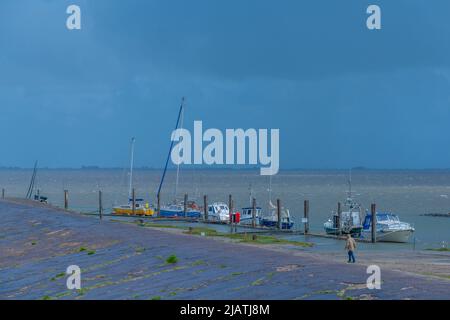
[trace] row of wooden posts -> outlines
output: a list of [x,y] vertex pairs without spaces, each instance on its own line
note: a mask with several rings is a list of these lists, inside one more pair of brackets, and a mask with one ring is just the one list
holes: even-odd
[[[376,204],[371,204],[371,242],[376,243]],[[309,222],[309,200],[304,200],[304,219],[303,217],[304,231],[305,235],[310,233]],[[280,199],[277,199],[277,229],[282,229],[281,208],[281,203]],[[208,196],[204,194],[203,199],[204,220],[208,221]],[[341,224],[340,224],[342,213],[342,207],[340,202],[338,202],[338,219],[337,223],[339,236],[342,235]],[[252,198],[252,227],[256,227],[256,199]],[[99,211],[100,219],[102,219],[103,212],[102,197],[102,192],[99,190]],[[233,213],[234,203],[231,193],[228,197],[228,203],[229,211]],[[187,218],[187,212],[188,194],[184,194],[184,214]],[[132,189],[132,202],[133,214],[134,216],[135,204],[135,189]],[[157,201],[157,216],[159,216],[160,208],[160,198],[158,194]],[[236,230],[236,223],[231,222],[230,225],[232,230]],[[65,192],[65,207],[67,210],[67,189]]]
[[[376,204],[371,204],[371,242],[376,243]],[[304,227],[304,234],[309,234],[309,200],[304,200],[304,217],[303,221]],[[277,199],[277,229],[282,229],[281,208],[281,203],[280,199]],[[252,226],[256,228],[256,199],[252,198]],[[208,200],[207,195],[203,195],[203,201],[204,217],[205,221],[208,221]],[[340,224],[342,213],[342,207],[339,201],[338,206],[337,225],[339,229],[338,232],[340,236],[343,232],[340,228],[341,224]],[[98,210],[100,219],[102,219],[104,211],[102,197],[102,191],[99,191],[99,208]],[[68,211],[69,205],[69,191],[64,189],[64,209]],[[230,212],[233,212],[234,202],[231,193],[228,198],[228,204]],[[133,216],[135,212],[136,197],[135,196],[135,189],[132,189],[132,204]],[[188,194],[184,194],[184,212],[186,218],[187,212]],[[160,199],[158,195],[157,200],[157,214],[159,217],[160,207]],[[2,190],[2,199],[4,199],[6,191],[3,187]],[[231,223],[231,228],[236,228],[236,224]]]

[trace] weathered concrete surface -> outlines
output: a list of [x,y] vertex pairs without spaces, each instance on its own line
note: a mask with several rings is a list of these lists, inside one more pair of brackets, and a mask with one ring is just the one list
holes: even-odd
[[[43,206],[0,201],[0,299],[215,299],[347,299],[450,299],[450,281],[434,279],[394,271],[382,270],[382,290],[368,290],[365,285],[367,277],[366,266],[338,263],[328,258],[297,250],[295,254],[283,251],[213,240],[207,238],[168,232],[117,223],[60,211]],[[65,271],[68,266],[76,264],[82,269],[82,291],[67,291]],[[179,259],[176,264],[165,264],[165,258],[174,253]],[[81,246],[88,250],[80,251]]]

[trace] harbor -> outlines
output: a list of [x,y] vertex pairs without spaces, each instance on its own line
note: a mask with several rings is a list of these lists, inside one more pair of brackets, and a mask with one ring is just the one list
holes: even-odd
[[[347,264],[334,255],[320,253],[313,238],[286,242],[247,240],[210,234],[203,228],[168,228],[164,224],[159,227],[136,223],[124,223],[76,213],[33,201],[9,198],[0,200],[1,229],[2,235],[0,239],[1,273],[0,298],[5,299],[40,299],[44,300],[75,299],[132,299],[155,300],[164,299],[339,299],[351,300],[362,299],[450,299],[448,275],[449,256],[446,252],[384,253],[361,254],[358,264]],[[382,290],[369,290],[366,286],[367,264],[380,263],[383,274]],[[82,290],[68,290],[66,286],[65,269],[72,264],[80,265],[83,285]]]

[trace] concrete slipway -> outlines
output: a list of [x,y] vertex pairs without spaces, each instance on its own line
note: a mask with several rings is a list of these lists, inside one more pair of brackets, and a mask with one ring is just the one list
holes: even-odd
[[[257,245],[236,243],[231,240],[217,239],[186,234],[181,230],[145,228],[136,225],[102,220],[41,205],[16,200],[0,201],[0,299],[237,299],[450,299],[450,281],[396,271],[382,270],[382,290],[370,290],[366,288],[366,265],[340,263],[332,260],[325,254],[320,255],[305,251],[302,247],[289,245]],[[65,270],[70,265],[78,265],[81,269],[82,290],[67,290]],[[175,263],[167,263],[166,258],[174,254],[179,260]]]

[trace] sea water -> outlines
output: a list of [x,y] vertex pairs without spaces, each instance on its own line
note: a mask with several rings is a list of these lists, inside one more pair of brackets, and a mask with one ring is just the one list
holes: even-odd
[[[255,197],[258,205],[267,211],[270,193],[273,204],[279,198],[283,207],[288,208],[297,228],[302,231],[303,203],[306,199],[310,201],[310,229],[314,232],[323,232],[323,224],[337,207],[339,200],[342,204],[347,196],[349,175],[347,170],[305,170],[281,171],[271,179],[271,192],[269,193],[269,177],[260,176],[258,170],[181,170],[176,196],[175,192],[176,170],[168,171],[161,195],[161,203],[171,202],[175,197],[181,200],[186,192],[191,200],[196,200],[199,204],[203,204],[203,195],[207,194],[209,203],[219,201],[228,202],[228,194],[232,195],[236,209],[250,205],[250,196]],[[398,214],[401,220],[412,224],[416,230],[410,244],[389,244],[383,248],[436,248],[445,245],[450,245],[450,218],[442,218],[422,216],[426,213],[450,213],[450,170],[353,170],[351,179],[354,199],[364,207],[370,209],[370,203],[376,203],[378,211],[388,211]],[[86,212],[96,212],[98,208],[98,190],[103,191],[103,203],[106,211],[110,211],[113,206],[127,203],[128,193],[128,173],[126,169],[40,169],[37,174],[35,190],[39,189],[41,195],[48,197],[50,203],[63,207],[65,189],[69,191],[69,205],[71,209]],[[33,170],[3,169],[0,172],[0,188],[6,188],[6,197],[24,197],[27,191]],[[162,170],[134,170],[133,179],[137,197],[146,199],[154,205]],[[317,245],[327,247],[342,244],[328,239],[319,240]]]

